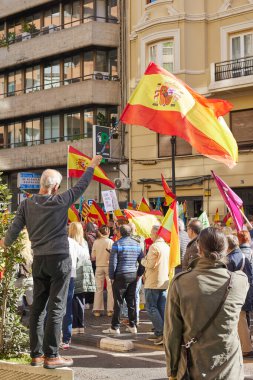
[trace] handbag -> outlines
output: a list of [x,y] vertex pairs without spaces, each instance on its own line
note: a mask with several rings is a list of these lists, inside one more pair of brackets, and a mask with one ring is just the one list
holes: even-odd
[[182,347],[185,349],[187,366],[186,371],[182,379],[183,380],[195,380],[191,377],[190,373],[190,369],[192,365],[191,351],[190,350],[192,345],[197,343],[202,336],[204,332],[208,329],[219,313],[226,300],[230,290],[232,287],[232,281],[233,273],[229,273],[230,276],[227,282],[226,290],[218,307],[216,310],[207,322],[199,332],[185,344],[182,344]]

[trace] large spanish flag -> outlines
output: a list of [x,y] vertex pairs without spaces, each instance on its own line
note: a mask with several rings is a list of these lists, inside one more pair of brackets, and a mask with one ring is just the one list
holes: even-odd
[[124,209],[124,213],[128,220],[135,224],[137,234],[145,238],[149,238],[150,236],[151,230],[153,225],[160,225],[159,217],[153,214],[143,212],[134,210]]
[[222,117],[224,115],[232,109],[232,105],[225,100],[207,99],[194,91],[171,73],[151,62],[131,97],[120,118],[121,122],[143,126],[161,134],[179,136],[188,142],[200,153],[208,157],[224,163],[230,167],[234,166],[238,160],[238,149],[237,144],[229,128]]
[[[78,178],[81,177],[86,170],[91,161],[91,158],[85,155],[71,146],[69,146],[68,149],[68,177],[74,177]],[[108,187],[115,188],[115,186],[113,182],[109,180],[109,179],[106,175],[106,174],[100,167],[96,167],[94,171],[93,179],[108,186]]]
[[181,261],[180,254],[180,247],[179,232],[178,223],[177,206],[177,202],[174,200],[167,212],[164,218],[162,225],[158,231],[158,235],[162,237],[164,240],[170,244],[170,250],[169,267],[170,278],[171,280],[174,274],[174,270],[176,266],[180,265]]

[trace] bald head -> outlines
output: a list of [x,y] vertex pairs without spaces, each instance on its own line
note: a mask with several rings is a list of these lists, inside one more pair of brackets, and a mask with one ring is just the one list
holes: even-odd
[[59,186],[62,180],[62,175],[57,171],[53,169],[48,169],[44,171],[43,172],[40,179],[40,187],[45,190],[50,191],[57,185]]

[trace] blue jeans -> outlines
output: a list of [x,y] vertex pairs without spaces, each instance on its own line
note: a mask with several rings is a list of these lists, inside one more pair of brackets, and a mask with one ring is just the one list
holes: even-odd
[[145,289],[145,303],[147,312],[150,319],[153,325],[154,329],[154,334],[157,336],[163,336],[164,321],[165,303],[166,305],[167,292],[166,290],[154,289]]
[[[139,321],[140,303],[140,292],[142,284],[142,278],[139,278],[136,285],[136,293],[135,297],[136,301],[136,317],[138,323]],[[121,313],[123,317],[128,318],[128,310],[127,305],[125,299],[124,299]]]
[[72,302],[74,294],[74,278],[72,277],[71,276],[70,280],[68,292],[66,309],[66,313],[63,319],[62,331],[63,335],[63,339],[62,339],[64,343],[69,343],[70,340],[72,335],[72,324],[73,320],[72,307]]

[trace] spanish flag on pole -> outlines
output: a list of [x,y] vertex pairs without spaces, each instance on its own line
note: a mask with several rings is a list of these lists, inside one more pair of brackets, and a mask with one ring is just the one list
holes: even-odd
[[147,68],[145,73],[132,95],[121,116],[120,120],[125,123],[143,126],[161,134],[178,136],[190,143],[199,153],[223,163],[232,168],[238,160],[238,149],[237,144],[229,128],[222,117],[224,115],[232,109],[232,105],[228,102],[224,100],[207,99],[194,91],[171,73],[151,62]]
[[87,218],[88,220],[93,222],[96,223],[99,227],[107,224],[107,218],[104,212],[95,201],[93,201],[90,207],[89,214],[88,212]]
[[[78,178],[82,176],[82,175],[86,170],[87,166],[90,164],[91,158],[85,155],[71,146],[69,146],[68,149],[68,177],[74,177]],[[96,167],[94,171],[93,179],[103,184],[109,186],[107,187],[115,188],[115,186],[113,182],[109,180],[109,179],[106,175],[106,174],[100,167]]]
[[220,217],[219,212],[217,207],[216,212],[214,216],[214,221],[213,219],[214,223],[216,223],[220,222]]
[[170,244],[170,248],[169,265],[170,281],[174,275],[174,270],[176,266],[180,265],[181,261],[180,256],[180,247],[179,234],[178,223],[177,206],[177,202],[173,201],[164,218],[162,225],[158,231],[158,235],[162,237],[166,242]]
[[140,204],[139,205],[137,209],[137,211],[146,212],[146,213],[151,211],[151,210],[147,202],[144,197],[143,197]]
[[161,174],[162,182],[163,187],[165,195],[165,199],[164,206],[170,206],[170,205],[176,198],[176,196],[172,191],[168,185],[163,175],[164,174]]

